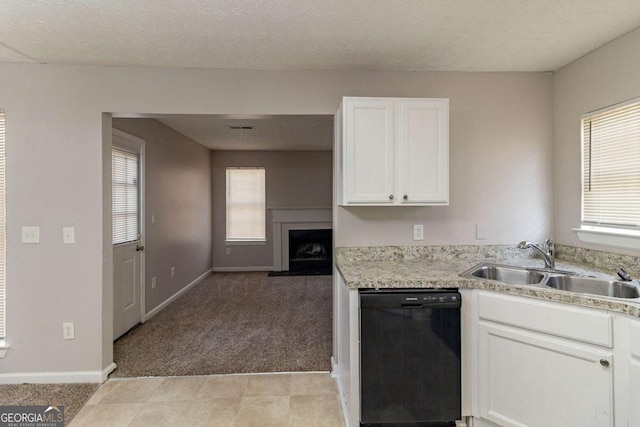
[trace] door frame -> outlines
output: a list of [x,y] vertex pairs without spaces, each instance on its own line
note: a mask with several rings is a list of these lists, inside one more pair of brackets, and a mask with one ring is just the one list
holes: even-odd
[[[146,205],[145,182],[145,172],[146,158],[145,154],[146,148],[146,141],[142,139],[112,127],[112,135],[115,135],[126,140],[127,144],[123,146],[118,144],[114,144],[112,139],[111,149],[115,146],[125,148],[139,150],[139,209],[140,245],[146,248],[146,229],[145,225],[146,221],[145,209]],[[145,268],[146,250],[140,251],[140,312],[140,323],[144,323],[146,320],[145,295],[146,281]],[[112,279],[112,292],[114,292],[115,281]],[[113,252],[113,244],[111,246]]]

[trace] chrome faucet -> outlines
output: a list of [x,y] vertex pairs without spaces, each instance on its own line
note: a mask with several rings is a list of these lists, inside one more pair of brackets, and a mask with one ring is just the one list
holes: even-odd
[[533,243],[527,241],[523,241],[519,243],[517,247],[520,249],[524,249],[531,248],[538,252],[542,256],[545,263],[545,270],[555,270],[555,252],[554,243],[552,239],[545,239],[545,249],[543,249],[539,246]]

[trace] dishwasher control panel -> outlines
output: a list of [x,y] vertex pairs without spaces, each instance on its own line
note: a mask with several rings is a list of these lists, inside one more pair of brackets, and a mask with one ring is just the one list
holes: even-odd
[[360,299],[361,307],[380,307],[384,306],[413,307],[411,306],[422,307],[448,305],[458,307],[461,305],[462,298],[457,289],[409,290],[404,289],[384,290],[360,290]]

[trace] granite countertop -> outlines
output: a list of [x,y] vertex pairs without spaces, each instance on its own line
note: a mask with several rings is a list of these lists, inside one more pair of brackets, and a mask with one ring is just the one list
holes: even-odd
[[[542,285],[513,285],[492,280],[460,277],[460,274],[478,264],[483,262],[541,269],[544,265],[541,259],[509,256],[505,257],[486,257],[465,253],[464,256],[448,256],[436,258],[413,257],[395,257],[395,259],[386,259],[374,256],[337,256],[337,267],[347,287],[351,289],[366,288],[446,288],[481,289],[519,295],[608,310],[629,314],[640,318],[640,301],[561,291]],[[592,266],[564,260],[556,260],[556,269],[575,272],[577,275],[613,279],[610,271]]]

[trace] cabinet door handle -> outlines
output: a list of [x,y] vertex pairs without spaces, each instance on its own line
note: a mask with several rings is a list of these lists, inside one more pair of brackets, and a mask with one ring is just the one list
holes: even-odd
[[408,200],[408,195],[405,194],[403,197],[404,200]]
[[389,200],[393,200],[394,198],[393,194],[389,195]]
[[600,359],[600,364],[604,367],[609,367],[610,364],[608,360],[604,359]]

